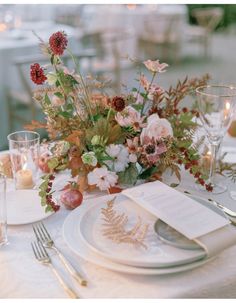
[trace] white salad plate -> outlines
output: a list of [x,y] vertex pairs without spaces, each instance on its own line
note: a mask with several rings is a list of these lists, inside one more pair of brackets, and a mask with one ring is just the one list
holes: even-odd
[[14,190],[6,192],[7,215],[7,225],[20,225],[32,223],[42,220],[53,214],[52,212],[45,213],[45,209],[41,205],[40,198],[38,194],[38,190],[26,190]]
[[136,221],[138,216],[141,216],[143,222],[149,224],[149,230],[146,241],[147,249],[142,248],[137,248],[130,244],[117,244],[104,237],[102,233],[102,223],[101,208],[106,207],[106,202],[114,196],[105,196],[94,199],[87,199],[82,206],[71,212],[64,222],[63,231],[64,238],[68,246],[77,254],[81,257],[91,262],[106,268],[122,272],[138,274],[165,274],[179,272],[191,269],[199,266],[209,261],[206,257],[206,253],[203,249],[195,250],[188,250],[177,248],[162,242],[155,233],[154,228],[156,217],[147,212],[128,198],[120,194],[115,200],[114,209],[119,213],[126,212],[128,215],[131,228]]

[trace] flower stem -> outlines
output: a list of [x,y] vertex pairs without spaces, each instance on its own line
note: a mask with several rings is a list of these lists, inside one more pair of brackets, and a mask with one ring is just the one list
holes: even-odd
[[148,95],[151,87],[155,78],[155,77],[157,74],[157,72],[153,72],[153,75],[147,91],[145,95],[143,104],[141,112],[141,117],[143,114],[143,113],[147,100]]
[[76,72],[79,74],[83,88],[84,88],[85,95],[87,99],[87,101],[86,105],[89,110],[92,121],[95,126],[95,122],[92,114],[92,110],[90,104],[90,99],[88,90],[83,78],[82,73],[81,75],[79,64],[78,62],[71,51],[67,48],[67,50],[72,59],[72,60],[74,63],[76,68]]

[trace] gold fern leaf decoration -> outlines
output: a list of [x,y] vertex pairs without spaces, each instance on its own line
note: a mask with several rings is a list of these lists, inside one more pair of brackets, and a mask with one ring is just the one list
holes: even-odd
[[141,219],[139,216],[136,224],[130,229],[126,229],[126,225],[128,222],[128,217],[125,213],[119,214],[114,210],[114,202],[115,198],[107,202],[107,207],[101,209],[101,213],[103,217],[104,222],[102,231],[104,236],[113,241],[117,243],[126,243],[134,245],[136,247],[142,247],[148,249],[144,242],[149,226],[148,224],[143,224]]

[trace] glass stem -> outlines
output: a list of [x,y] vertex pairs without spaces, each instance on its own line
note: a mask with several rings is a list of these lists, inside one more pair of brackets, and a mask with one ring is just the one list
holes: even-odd
[[217,154],[219,147],[219,145],[211,144],[211,154],[212,154],[210,166],[209,179],[209,184],[210,182],[213,186],[214,184],[214,180],[216,168]]

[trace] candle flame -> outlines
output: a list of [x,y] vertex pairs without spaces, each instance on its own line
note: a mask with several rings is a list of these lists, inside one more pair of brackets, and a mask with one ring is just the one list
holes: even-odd
[[225,108],[228,112],[230,109],[230,102],[227,101],[225,105]]
[[22,155],[22,170],[26,170],[27,168],[27,156],[26,155]]
[[208,150],[207,155],[210,156],[211,156],[211,152],[212,151]]
[[128,4],[126,5],[129,10],[135,10],[137,6],[136,4]]

